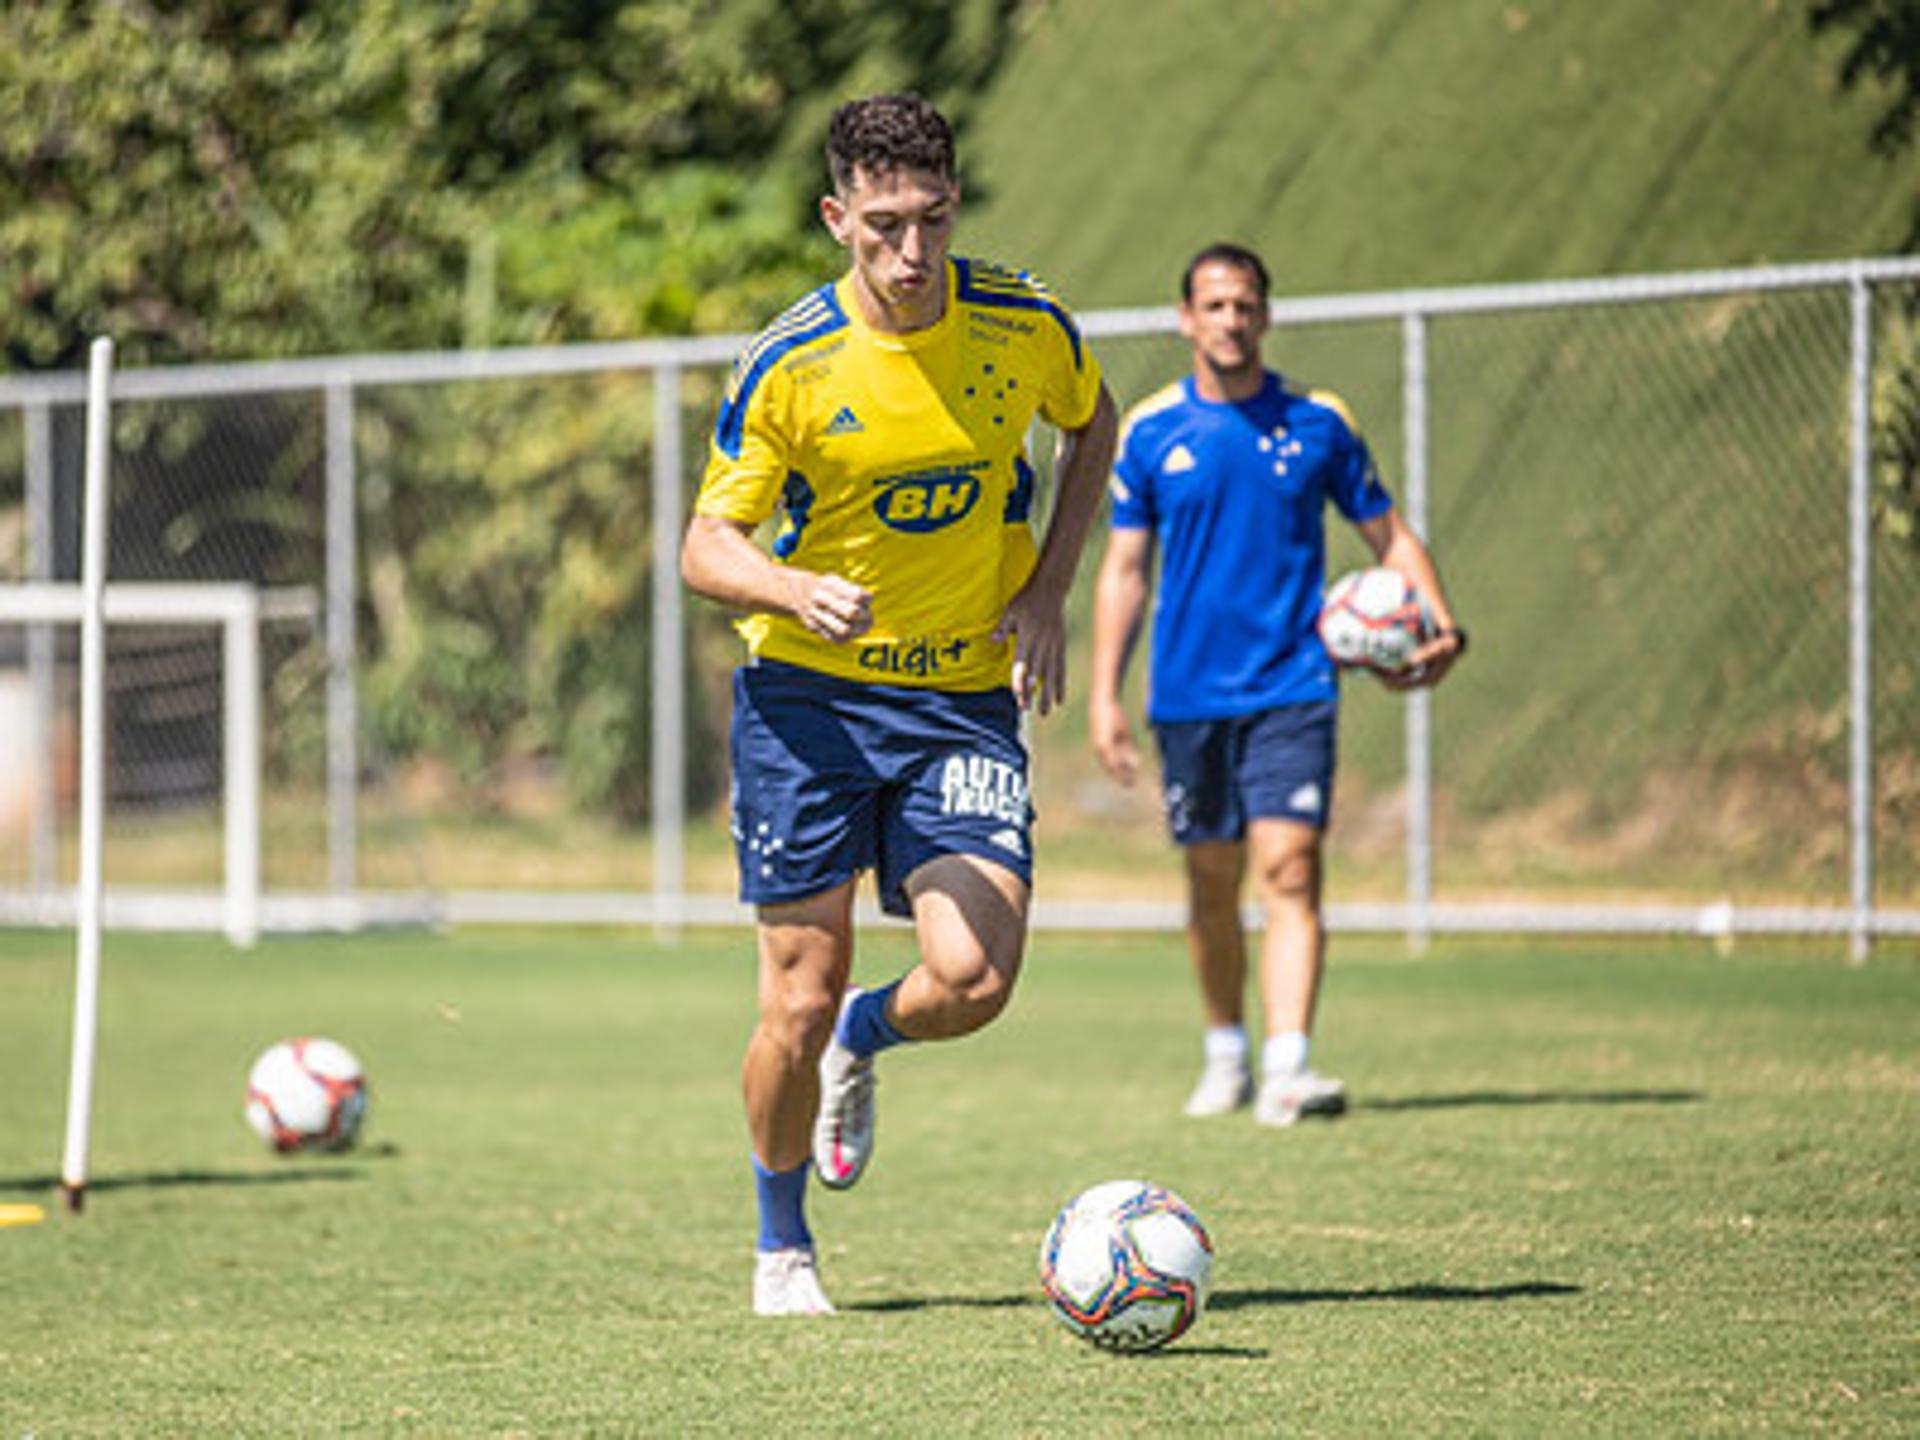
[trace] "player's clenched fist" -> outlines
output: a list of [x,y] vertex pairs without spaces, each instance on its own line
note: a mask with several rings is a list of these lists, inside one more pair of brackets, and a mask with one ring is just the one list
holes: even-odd
[[871,591],[837,575],[799,572],[795,576],[799,591],[793,612],[809,630],[835,643],[846,643],[867,632],[873,626]]

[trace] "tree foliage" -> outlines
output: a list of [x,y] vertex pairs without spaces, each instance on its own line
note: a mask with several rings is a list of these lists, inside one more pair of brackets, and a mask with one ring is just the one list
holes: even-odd
[[1920,308],[1910,304],[1900,309],[1879,330],[1871,399],[1873,487],[1872,507],[1875,524],[1882,532],[1920,552]]
[[[1871,79],[1890,92],[1868,138],[1876,153],[1890,158],[1913,148],[1920,119],[1920,0],[1818,0],[1808,14],[1814,32],[1837,28],[1851,31],[1852,39],[1840,65],[1842,89],[1850,90]],[[1874,511],[1876,522],[1884,531],[1920,550],[1920,346],[1915,345],[1917,303],[1911,299],[1881,332],[1872,403],[1875,473]],[[1906,243],[1909,250],[1920,244],[1920,204],[1917,200]]]
[[1840,77],[1844,89],[1850,90],[1870,78],[1891,88],[1892,93],[1871,131],[1870,142],[1877,152],[1888,155],[1900,153],[1912,145],[1920,112],[1920,0],[1816,0],[1809,12],[1809,25],[1815,33],[1837,28],[1852,31],[1852,40],[1841,62]]
[[[500,247],[491,339],[523,340],[697,324],[729,303],[705,298],[768,270],[819,258],[813,240],[792,223],[818,164],[799,147],[841,85],[864,79],[964,91],[1004,47],[1009,5],[845,0],[312,0],[148,0],[26,0],[0,11],[0,265],[10,296],[0,334],[9,369],[73,365],[84,334],[114,333],[129,362],[455,345],[470,336],[475,248]],[[664,276],[611,263],[664,259]]]
[[[1012,0],[22,0],[0,10],[0,360],[10,370],[77,367],[88,335],[113,334],[124,365],[558,341],[747,328],[835,265],[811,212],[826,112],[845,94],[899,85],[937,96],[958,119],[1009,41]],[[634,377],[360,397],[367,699],[390,752],[440,754],[475,776],[519,756],[558,759],[582,800],[628,818],[646,811],[649,399]],[[179,487],[192,514],[142,514],[157,534],[206,541],[247,517],[312,510],[318,470],[309,436],[305,464],[260,463]],[[285,578],[317,563],[312,526],[265,535],[253,524],[236,578]],[[204,470],[211,426],[175,421],[167,463]]]

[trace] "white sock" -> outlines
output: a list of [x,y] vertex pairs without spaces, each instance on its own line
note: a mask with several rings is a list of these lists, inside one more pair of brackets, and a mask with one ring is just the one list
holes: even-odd
[[1306,1070],[1309,1047],[1308,1036],[1300,1030],[1271,1034],[1264,1043],[1262,1057],[1262,1072],[1267,1075],[1290,1075]]
[[1204,1034],[1204,1054],[1208,1062],[1238,1062],[1244,1066],[1248,1055],[1248,1040],[1243,1026],[1239,1025],[1209,1026]]

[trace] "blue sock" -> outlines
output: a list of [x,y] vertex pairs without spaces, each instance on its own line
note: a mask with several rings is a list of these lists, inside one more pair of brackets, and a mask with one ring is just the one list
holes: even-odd
[[804,1215],[804,1201],[809,1164],[806,1160],[790,1171],[774,1172],[765,1168],[756,1156],[752,1157],[760,1222],[757,1250],[763,1251],[810,1246],[814,1243]]
[[908,1041],[887,1019],[885,1013],[887,1002],[901,984],[899,979],[884,987],[863,991],[843,1011],[836,1028],[836,1038],[857,1057],[866,1057]]

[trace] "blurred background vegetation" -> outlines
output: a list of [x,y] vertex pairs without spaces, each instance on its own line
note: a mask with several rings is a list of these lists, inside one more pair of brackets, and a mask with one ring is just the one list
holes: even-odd
[[[848,93],[900,85],[955,98],[956,114],[994,71],[1011,36],[1012,4],[892,0],[649,0],[645,3],[356,3],[24,4],[0,14],[0,350],[10,371],[77,368],[90,335],[112,334],[122,366],[411,349],[533,344],[751,329],[834,268],[833,246],[811,219],[826,113]],[[377,504],[366,507],[366,702],[386,754],[432,755],[476,777],[526,755],[554,757],[580,802],[626,821],[646,811],[647,402],[644,390],[618,379],[513,392],[388,393],[361,418],[359,442]],[[320,573],[313,426],[176,408],[122,419],[122,457],[143,483],[117,499],[113,572],[123,578],[309,579]],[[718,770],[711,746],[695,746],[698,796],[711,800]],[[77,415],[59,426],[66,476],[77,473]]]
[[824,237],[802,221],[817,180],[817,141],[829,106],[848,91],[894,83],[964,97],[992,74],[1007,41],[1012,6],[995,0],[648,0],[638,3],[479,0],[475,3],[56,3],[8,5],[0,21],[0,263],[9,282],[0,335],[9,368],[76,367],[86,335],[113,333],[126,364],[571,340],[728,329],[756,321],[831,263]]
[[[113,334],[123,366],[748,331],[841,264],[813,216],[826,114],[846,96],[895,86],[929,93],[958,122],[967,205],[959,249],[1031,265],[1080,308],[1169,304],[1185,256],[1222,235],[1261,247],[1290,294],[1744,265],[1892,252],[1920,237],[1914,137],[1920,0],[1616,0],[1601,6],[1526,0],[1177,0],[1129,8],[1082,0],[480,0],[473,3],[19,2],[0,14],[0,362],[12,373],[77,368],[89,335]],[[533,762],[562,777],[574,805],[621,825],[646,817],[649,398],[642,380],[614,376],[500,392],[462,386],[362,399],[364,700],[382,754],[434,757],[473,783]],[[309,400],[247,415],[132,406],[120,439],[139,484],[116,497],[116,575],[308,581],[319,572],[317,427]],[[1912,327],[1881,388],[1883,525],[1915,527]],[[696,709],[694,802],[713,805],[722,782],[715,715]],[[1126,403],[1184,363],[1176,346],[1114,376]],[[728,645],[718,613],[696,606],[696,651]],[[712,381],[692,393],[688,435],[705,433]],[[77,423],[57,426],[64,475],[77,473]]]

